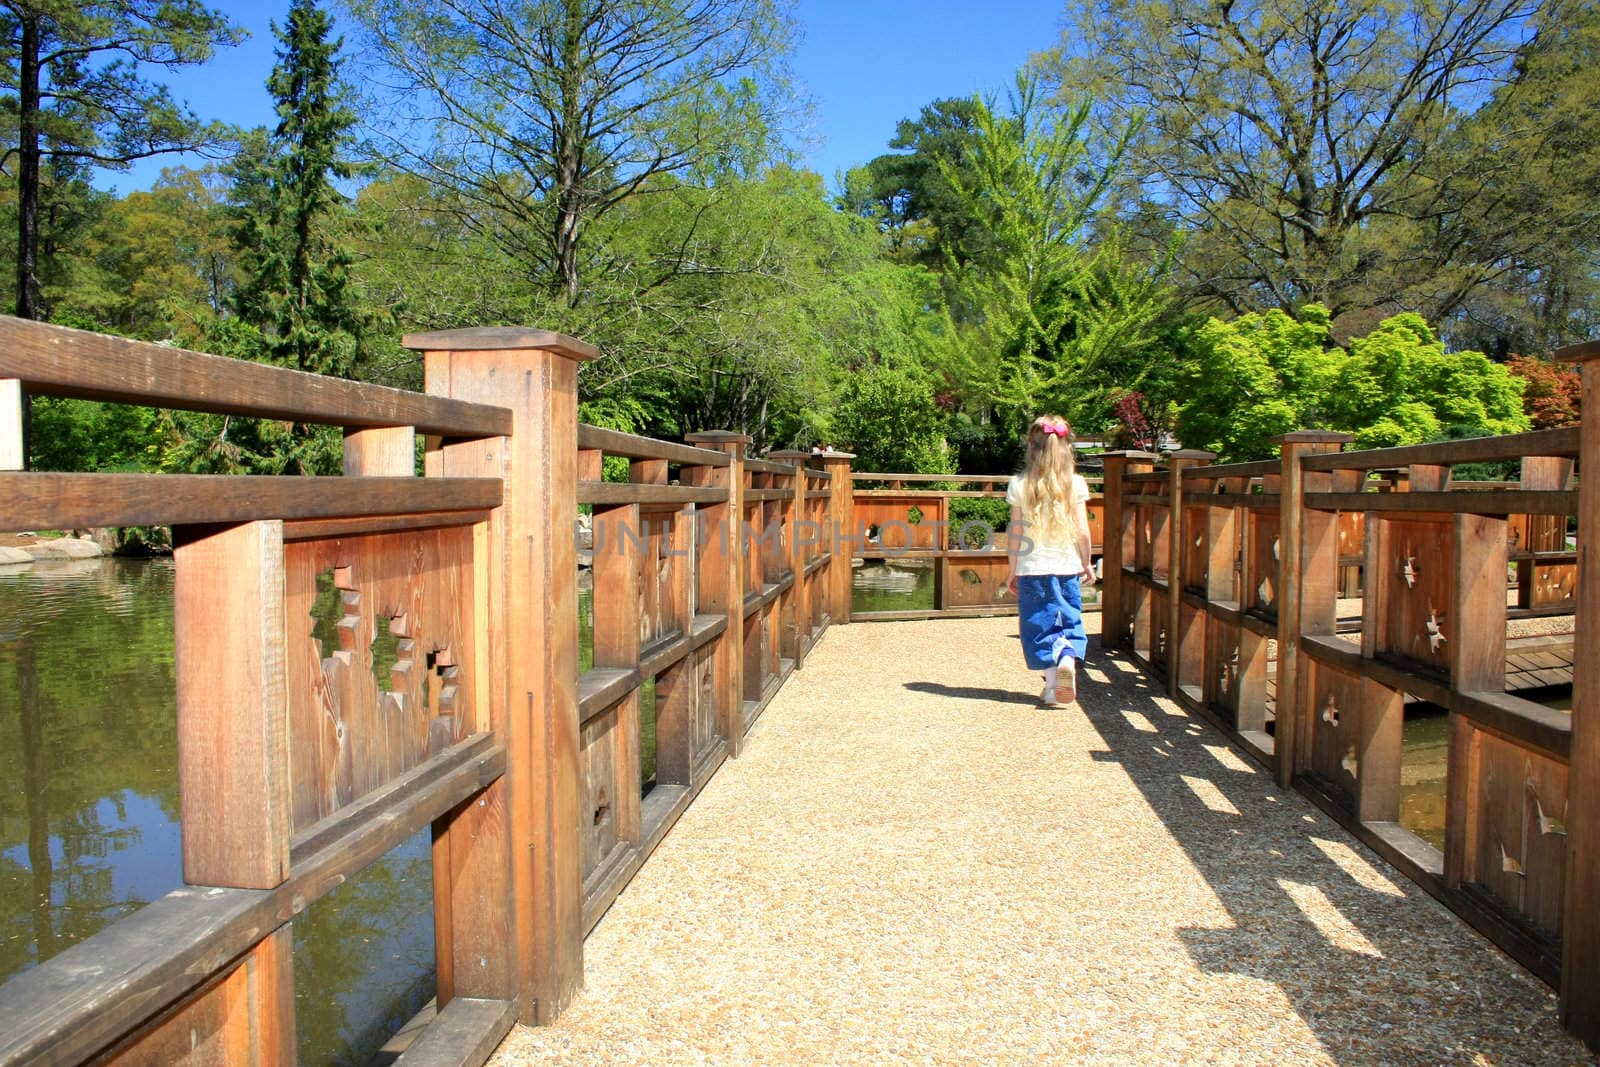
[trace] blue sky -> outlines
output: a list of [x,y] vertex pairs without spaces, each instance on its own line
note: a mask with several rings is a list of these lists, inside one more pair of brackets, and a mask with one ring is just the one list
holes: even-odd
[[[832,189],[836,173],[883,153],[899,119],[915,117],[923,105],[941,97],[966,96],[976,92],[1003,92],[1029,55],[1055,44],[1063,6],[1056,0],[796,0],[802,36],[791,67],[815,106],[802,149],[805,165],[823,175]],[[283,17],[288,2],[265,4],[235,0],[212,1],[253,35],[244,45],[223,51],[210,65],[169,77],[175,94],[202,116],[245,125],[263,125],[272,121],[271,103],[264,84],[275,58],[270,19]],[[143,161],[127,173],[104,173],[95,184],[125,192],[148,187],[175,158]]]

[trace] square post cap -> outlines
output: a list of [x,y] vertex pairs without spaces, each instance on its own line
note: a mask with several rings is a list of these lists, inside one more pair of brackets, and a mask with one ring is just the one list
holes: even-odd
[[1169,459],[1173,461],[1185,461],[1194,462],[1215,460],[1217,453],[1196,449],[1181,449],[1168,453]]
[[1551,358],[1556,361],[1567,362],[1586,362],[1600,357],[1600,338],[1567,346],[1556,350],[1551,353]]
[[820,458],[837,462],[841,462],[856,459],[858,454],[836,451],[827,451],[820,454]]
[[552,352],[578,362],[598,359],[601,353],[596,346],[557,332],[512,326],[497,327],[479,327],[408,334],[402,337],[403,348],[419,351],[433,351],[541,350]]
[[1271,443],[1280,445],[1295,444],[1343,444],[1354,440],[1354,434],[1334,431],[1316,430],[1298,430],[1270,438]]
[[1138,450],[1113,450],[1099,453],[1097,457],[1101,459],[1112,458],[1120,458],[1129,460],[1154,462],[1162,458],[1157,453]]
[[813,453],[800,449],[785,449],[770,452],[767,458],[774,461],[791,461],[789,465],[802,465],[813,457]]

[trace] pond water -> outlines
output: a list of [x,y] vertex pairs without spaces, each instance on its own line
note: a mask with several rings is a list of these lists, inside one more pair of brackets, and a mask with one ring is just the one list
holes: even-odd
[[[1450,729],[1448,711],[1434,704],[1419,701],[1406,705],[1402,749],[1400,824],[1442,852],[1445,838],[1447,767]],[[1544,690],[1526,690],[1517,694],[1552,708],[1571,711],[1571,694],[1552,687]]]
[[[172,627],[172,561],[89,560],[0,569],[0,814],[0,981],[14,977],[182,884]],[[383,1042],[434,995],[429,835],[424,831],[314,906],[293,923],[299,1063],[364,1065]]]

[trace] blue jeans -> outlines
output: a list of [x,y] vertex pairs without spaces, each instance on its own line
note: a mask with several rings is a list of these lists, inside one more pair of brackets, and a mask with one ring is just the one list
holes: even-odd
[[1020,634],[1027,666],[1035,671],[1057,666],[1069,656],[1080,661],[1086,656],[1087,637],[1083,622],[1078,576],[1052,575],[1018,575],[1018,601]]

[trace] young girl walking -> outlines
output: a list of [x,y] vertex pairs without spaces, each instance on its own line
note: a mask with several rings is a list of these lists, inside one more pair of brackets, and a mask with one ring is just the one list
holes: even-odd
[[1095,579],[1086,503],[1090,494],[1086,481],[1076,472],[1071,426],[1059,416],[1045,415],[1035,420],[1028,430],[1024,470],[1011,480],[1006,496],[1010,507],[1007,586],[1018,598],[1020,635],[1028,668],[1043,671],[1044,686],[1040,701],[1047,707],[1076,700],[1076,661],[1085,657],[1087,639],[1082,617],[1080,584],[1092,585]]

